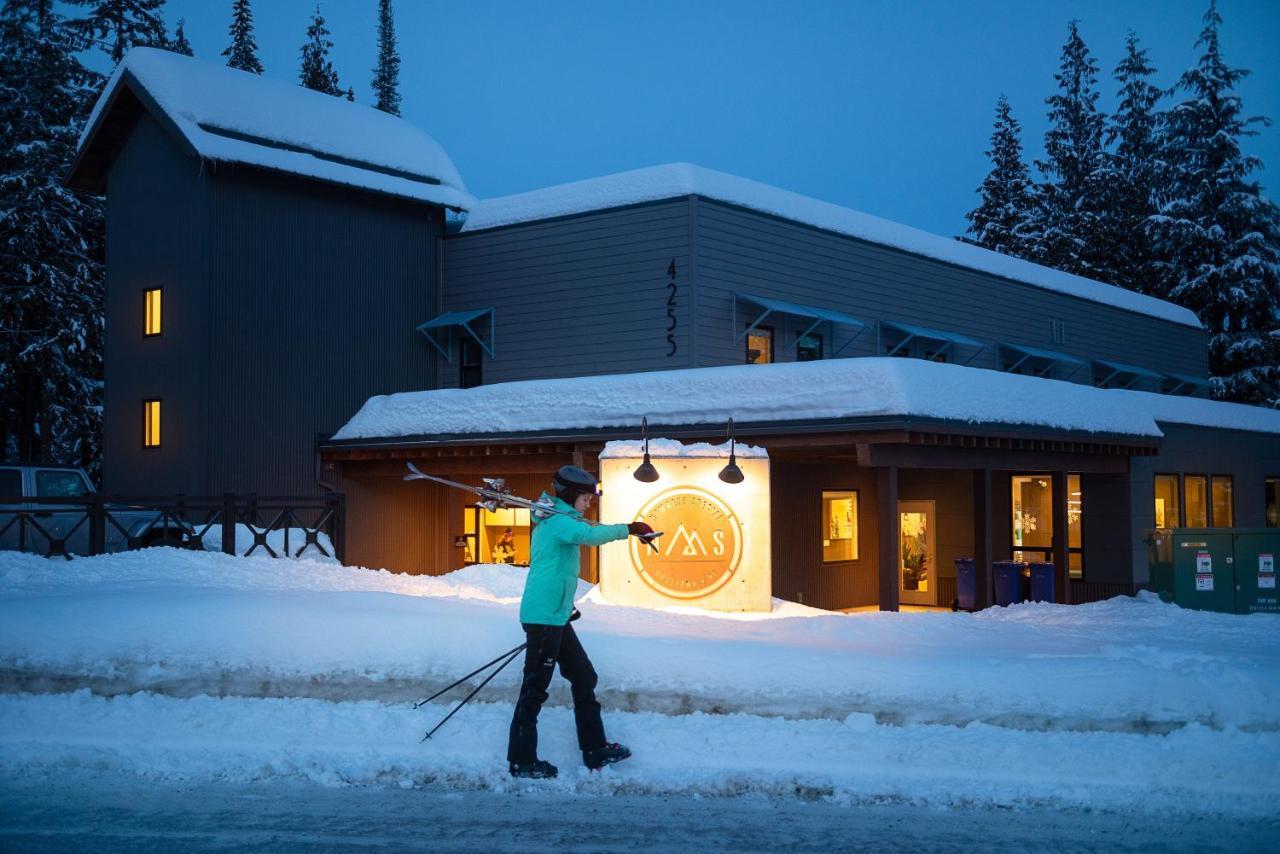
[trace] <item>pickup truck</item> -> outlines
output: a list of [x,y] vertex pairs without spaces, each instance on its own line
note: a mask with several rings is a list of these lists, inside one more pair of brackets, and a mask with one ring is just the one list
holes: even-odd
[[[90,554],[90,528],[85,506],[72,503],[41,503],[40,499],[88,499],[94,490],[85,472],[78,467],[27,463],[0,462],[0,550],[22,550],[43,554],[51,553],[51,541],[65,541],[65,551],[70,554]],[[193,532],[189,524],[166,519],[158,510],[109,503],[106,508],[112,519],[105,524],[105,546],[108,553],[128,549],[130,539],[143,546],[163,544],[183,545],[189,542]],[[11,501],[18,498],[25,499],[18,504]]]

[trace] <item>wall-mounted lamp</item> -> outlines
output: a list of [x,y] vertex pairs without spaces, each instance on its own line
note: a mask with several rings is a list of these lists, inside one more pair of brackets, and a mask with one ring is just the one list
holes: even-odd
[[723,483],[736,484],[743,482],[745,476],[736,463],[736,441],[734,437],[733,418],[728,419],[727,430],[731,445],[731,451],[728,464],[719,472],[718,477]]
[[649,483],[656,482],[659,478],[659,474],[656,469],[651,463],[648,446],[647,427],[647,417],[642,417],[642,435],[644,443],[644,451],[642,464],[633,472],[633,477],[640,482]]

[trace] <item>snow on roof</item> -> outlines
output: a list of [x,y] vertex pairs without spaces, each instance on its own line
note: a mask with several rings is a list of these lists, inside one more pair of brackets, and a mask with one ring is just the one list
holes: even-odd
[[127,73],[142,87],[200,155],[213,160],[244,163],[464,210],[474,203],[450,157],[433,138],[405,120],[363,105],[309,90],[297,85],[154,48],[133,48],[120,63],[99,98],[80,138],[82,150]]
[[471,210],[461,232],[473,232],[514,224],[691,195],[697,195],[1017,281],[1200,329],[1201,325],[1194,313],[1175,304],[1102,283],[1076,276],[755,181],[685,163],[673,163],[615,174],[478,202]]
[[563,430],[639,427],[642,416],[654,424],[673,426],[722,423],[731,417],[739,424],[878,417],[912,417],[1155,438],[1163,436],[1157,421],[1280,434],[1280,411],[1237,404],[1092,386],[916,359],[869,357],[762,365],[743,365],[504,383],[473,388],[412,392],[372,397],[332,439],[345,440],[441,435],[527,434]]

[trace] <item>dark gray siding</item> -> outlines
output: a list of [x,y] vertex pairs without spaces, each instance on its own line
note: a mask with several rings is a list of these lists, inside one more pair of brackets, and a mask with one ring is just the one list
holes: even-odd
[[[106,261],[107,265],[104,438],[104,489],[110,492],[148,494],[164,491],[196,493],[207,491],[209,481],[207,410],[207,301],[203,243],[206,227],[204,193],[194,162],[183,155],[154,120],[143,114],[108,175]],[[155,397],[162,400],[161,448],[143,450],[142,400]],[[144,337],[144,289],[163,287],[162,336]]]
[[[689,200],[685,199],[450,237],[444,243],[442,311],[492,307],[496,309],[496,358],[485,357],[483,383],[539,378],[658,370],[691,366],[690,326],[692,298],[689,287],[690,239]],[[675,325],[676,353],[668,356],[668,266],[676,263]],[[455,353],[454,364],[441,363],[440,387],[457,386],[459,371]],[[419,323],[438,313],[434,311],[415,315]]]
[[1265,523],[1264,478],[1280,476],[1280,436],[1266,434],[1161,423],[1160,428],[1165,434],[1159,454],[1153,457],[1135,458],[1131,464],[1131,498],[1134,539],[1131,545],[1134,579],[1140,582],[1147,582],[1147,552],[1142,534],[1154,525],[1154,475],[1159,474],[1214,474],[1231,475],[1233,482],[1235,526],[1240,527],[1263,527]]
[[[695,230],[697,237],[698,362],[705,365],[742,363],[745,345],[735,338],[749,318],[740,306],[735,330],[732,292],[737,291],[844,311],[867,322],[869,326],[844,354],[862,356],[875,354],[875,320],[896,320],[959,333],[985,341],[1015,343],[1056,350],[1085,359],[1101,358],[1202,377],[1207,376],[1206,338],[1200,330],[971,270],[704,199],[698,199]],[[766,322],[774,326],[777,361],[794,360],[795,337],[810,321],[770,317]],[[1065,321],[1066,343],[1053,344],[1049,330],[1052,318]],[[980,367],[996,367],[994,348],[989,348],[971,363]],[[1088,381],[1086,368],[1071,379]]]
[[211,489],[295,494],[315,492],[313,450],[315,434],[335,432],[372,395],[431,388],[435,356],[413,327],[435,306],[436,246],[442,223],[439,213],[425,206],[248,169],[224,167],[209,176],[210,334],[212,338],[209,426],[213,466]]

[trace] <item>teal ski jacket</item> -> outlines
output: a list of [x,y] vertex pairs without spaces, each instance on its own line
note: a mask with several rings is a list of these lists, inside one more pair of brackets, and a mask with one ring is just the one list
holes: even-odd
[[563,513],[551,514],[539,519],[535,510],[530,516],[534,526],[531,541],[531,560],[520,608],[520,622],[528,624],[563,626],[567,623],[572,612],[579,574],[579,547],[583,545],[596,546],[628,537],[628,526],[623,524],[593,526],[568,504],[559,498],[552,498],[544,493],[539,501],[548,502]]

